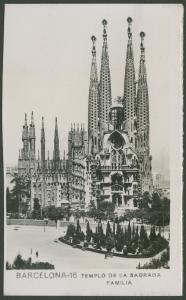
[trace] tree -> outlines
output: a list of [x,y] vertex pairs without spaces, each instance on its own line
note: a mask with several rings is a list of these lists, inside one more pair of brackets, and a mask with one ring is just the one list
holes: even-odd
[[138,244],[139,238],[138,227],[137,225],[135,235],[135,242],[137,246]]
[[140,229],[140,243],[142,248],[145,249],[148,247],[149,243],[148,237],[145,229],[143,225],[142,225]]
[[118,221],[116,231],[116,239],[118,239],[121,233],[121,227]]
[[114,238],[110,235],[106,240],[106,248],[109,253],[113,248],[114,248],[115,244]]
[[151,226],[150,234],[149,237],[150,241],[152,241],[156,239],[156,235],[155,226]]
[[13,263],[13,268],[16,269],[23,269],[25,264],[23,258],[22,260],[22,256],[19,254],[18,254],[15,259]]
[[98,203],[98,210],[99,210],[106,215],[107,219],[109,217],[113,217],[113,215],[115,208],[115,204],[111,202],[107,201],[101,201],[99,202]]
[[115,222],[113,222],[113,235],[115,238]]
[[135,239],[135,226],[133,221],[132,234],[132,241],[136,240]]
[[90,229],[90,225],[88,220],[87,225],[86,234],[86,238],[87,242],[90,242],[92,235],[92,230]]
[[99,220],[97,228],[98,228],[98,232],[97,230],[98,234],[102,235],[103,234],[103,230],[101,220]]
[[32,216],[34,219],[40,219],[41,217],[41,206],[39,202],[39,199],[38,198],[34,198],[34,203],[33,207]]
[[73,238],[75,234],[75,232],[76,230],[74,225],[73,224],[69,224],[67,230],[66,234],[66,238],[68,238],[72,237]]
[[110,236],[112,233],[109,221],[107,222],[106,233],[106,237],[107,239],[109,235]]
[[12,198],[13,198],[15,202],[17,202],[16,206],[18,209],[17,213],[18,212],[21,213],[22,211],[22,205],[23,199],[26,199],[30,194],[30,188],[29,181],[26,181],[25,178],[22,177],[17,174],[14,174],[13,178],[11,181],[14,185],[11,191]]
[[96,219],[105,219],[105,213],[99,209],[96,208],[94,201],[91,201],[91,203],[89,207],[89,209],[87,213],[88,217]]
[[17,199],[13,198],[13,197],[8,187],[7,186],[6,193],[6,202],[7,212],[13,213],[18,212],[19,208],[19,204],[17,200],[16,202]]
[[76,230],[76,235],[78,239],[80,236],[81,231],[81,227],[79,222],[79,218],[77,221]]
[[130,220],[129,222],[127,232],[127,240],[130,244],[131,240],[131,229]]
[[145,191],[140,202],[139,203],[139,207],[142,209],[150,208],[149,207],[150,202],[151,204],[151,200],[149,192],[146,191],[146,193]]
[[124,214],[123,218],[123,222],[124,220],[129,221],[134,218],[135,211],[127,209]]
[[161,208],[161,200],[160,196],[158,192],[153,192],[152,197],[152,209],[155,210],[160,210]]
[[120,225],[118,221],[116,232],[115,239],[115,244],[116,250],[120,252],[121,251],[123,250],[123,247],[126,241],[126,238],[124,233],[123,230]]

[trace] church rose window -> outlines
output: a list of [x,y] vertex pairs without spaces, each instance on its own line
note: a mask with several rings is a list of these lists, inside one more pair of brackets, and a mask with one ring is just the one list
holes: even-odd
[[122,136],[117,132],[115,132],[111,134],[110,138],[111,144],[114,149],[119,150],[124,144],[124,140]]

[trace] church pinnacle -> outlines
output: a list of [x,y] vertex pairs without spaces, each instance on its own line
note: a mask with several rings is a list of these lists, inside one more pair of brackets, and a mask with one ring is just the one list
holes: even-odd
[[102,21],[103,27],[103,44],[102,48],[101,65],[100,75],[99,92],[99,115],[101,130],[103,132],[108,129],[109,115],[109,110],[111,106],[111,80],[110,76],[109,57],[108,53],[107,36],[107,32],[106,30],[107,22],[105,19]]
[[91,65],[90,82],[89,90],[88,107],[88,126],[89,146],[89,152],[93,152],[92,151],[95,147],[97,143],[98,127],[98,101],[99,97],[98,82],[97,66],[96,59],[96,49],[95,45],[96,41],[96,37],[92,36],[91,38],[92,42],[92,61]]
[[58,131],[57,118],[56,116],[55,121],[55,126],[54,141],[54,149],[53,153],[54,167],[57,168],[58,162],[60,159],[59,143]]
[[34,119],[33,112],[32,110],[31,117],[31,121],[29,131],[30,148],[30,157],[33,161],[35,158],[35,138],[36,140],[35,134],[35,130]]
[[138,140],[139,148],[142,150],[145,146],[145,149],[149,148],[149,99],[148,92],[147,77],[145,59],[145,52],[144,41],[145,33],[141,31],[140,35],[141,39],[140,50],[141,48],[141,53],[139,67],[138,87],[137,94],[137,107],[138,127]]
[[124,118],[125,130],[127,130],[130,138],[131,143],[133,143],[136,148],[136,143],[137,143],[135,138],[136,126],[135,117],[136,119],[136,96],[135,77],[134,58],[133,54],[132,37],[132,18],[128,16],[127,20],[128,24],[128,40],[126,56],[125,72],[124,83],[124,95],[123,99],[124,113]]
[[29,139],[28,130],[27,119],[27,115],[25,112],[25,118],[23,127],[22,136],[23,145],[22,158],[28,158],[29,156]]
[[45,166],[45,136],[44,121],[44,117],[42,117],[42,121],[41,136],[41,164],[42,170]]

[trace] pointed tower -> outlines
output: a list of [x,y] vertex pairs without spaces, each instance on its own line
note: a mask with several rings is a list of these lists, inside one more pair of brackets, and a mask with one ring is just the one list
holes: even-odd
[[44,121],[44,117],[42,117],[42,121],[41,136],[41,168],[44,169],[45,167],[45,136]]
[[33,112],[32,110],[31,117],[31,121],[29,131],[30,148],[30,158],[31,160],[35,160],[35,138],[36,140],[35,134],[35,130],[34,119]]
[[141,39],[141,43],[140,46],[141,52],[139,68],[138,91],[137,89],[137,107],[138,127],[138,150],[139,152],[143,152],[147,150],[148,149],[149,151],[149,99],[148,92],[147,77],[145,61],[145,54],[144,41],[145,33],[141,31],[140,35]]
[[90,82],[89,90],[88,107],[88,132],[89,150],[89,154],[93,154],[97,152],[98,148],[98,101],[99,97],[98,78],[97,70],[96,55],[96,48],[95,46],[96,38],[97,37],[93,36],[91,37],[92,43],[92,61],[91,65]]
[[57,120],[57,116],[55,119],[55,126],[54,141],[54,148],[53,155],[54,167],[56,170],[59,164],[60,157],[59,144],[58,129]]
[[136,92],[135,79],[134,58],[133,54],[132,37],[132,32],[131,28],[132,22],[132,18],[130,17],[129,16],[127,20],[128,24],[128,40],[126,58],[125,72],[124,83],[124,95],[123,99],[124,113],[124,129],[128,132],[130,141],[134,148],[138,147],[137,146],[137,140],[136,135],[137,131],[136,116]]
[[149,142],[149,129],[150,125],[149,120],[149,99],[148,92],[147,77],[145,59],[145,52],[144,41],[145,33],[141,31],[140,35],[141,39],[140,50],[141,48],[141,53],[139,67],[138,89],[137,90],[137,129],[138,147],[137,149],[140,160],[141,176],[141,183],[142,191],[141,189],[142,195],[146,191],[151,192],[152,188],[151,160]]
[[29,157],[29,135],[27,121],[27,115],[25,112],[25,121],[23,127],[22,135],[22,139],[23,145],[22,154],[20,158],[24,159],[28,159]]
[[107,41],[107,32],[106,30],[107,22],[108,21],[104,20],[102,21],[103,27],[103,44],[102,48],[101,67],[100,73],[99,94],[99,110],[100,128],[102,133],[108,130],[109,118],[109,110],[111,106],[111,81],[110,74],[109,59]]

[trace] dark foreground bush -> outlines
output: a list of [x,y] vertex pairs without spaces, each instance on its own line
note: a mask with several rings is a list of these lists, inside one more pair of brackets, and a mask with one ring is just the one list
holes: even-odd
[[54,269],[54,265],[51,264],[47,262],[35,262],[37,263],[32,263],[30,270],[31,269]]
[[144,265],[139,264],[137,267],[137,269],[152,269],[167,268],[168,270],[169,266],[168,265],[170,257],[169,256],[169,249],[168,247],[166,251],[162,253],[161,257],[156,259],[155,258],[150,261],[149,263],[145,263]]
[[26,260],[24,260],[20,254],[18,254],[15,259],[12,265],[8,262],[6,262],[6,268],[7,270],[20,269],[54,269],[54,265],[51,264],[47,262],[38,262],[32,263],[31,257]]
[[155,240],[151,242],[149,246],[145,249],[142,251],[142,255],[152,256],[157,254],[166,248],[167,248],[168,244],[168,241],[162,237],[161,236],[157,236]]

